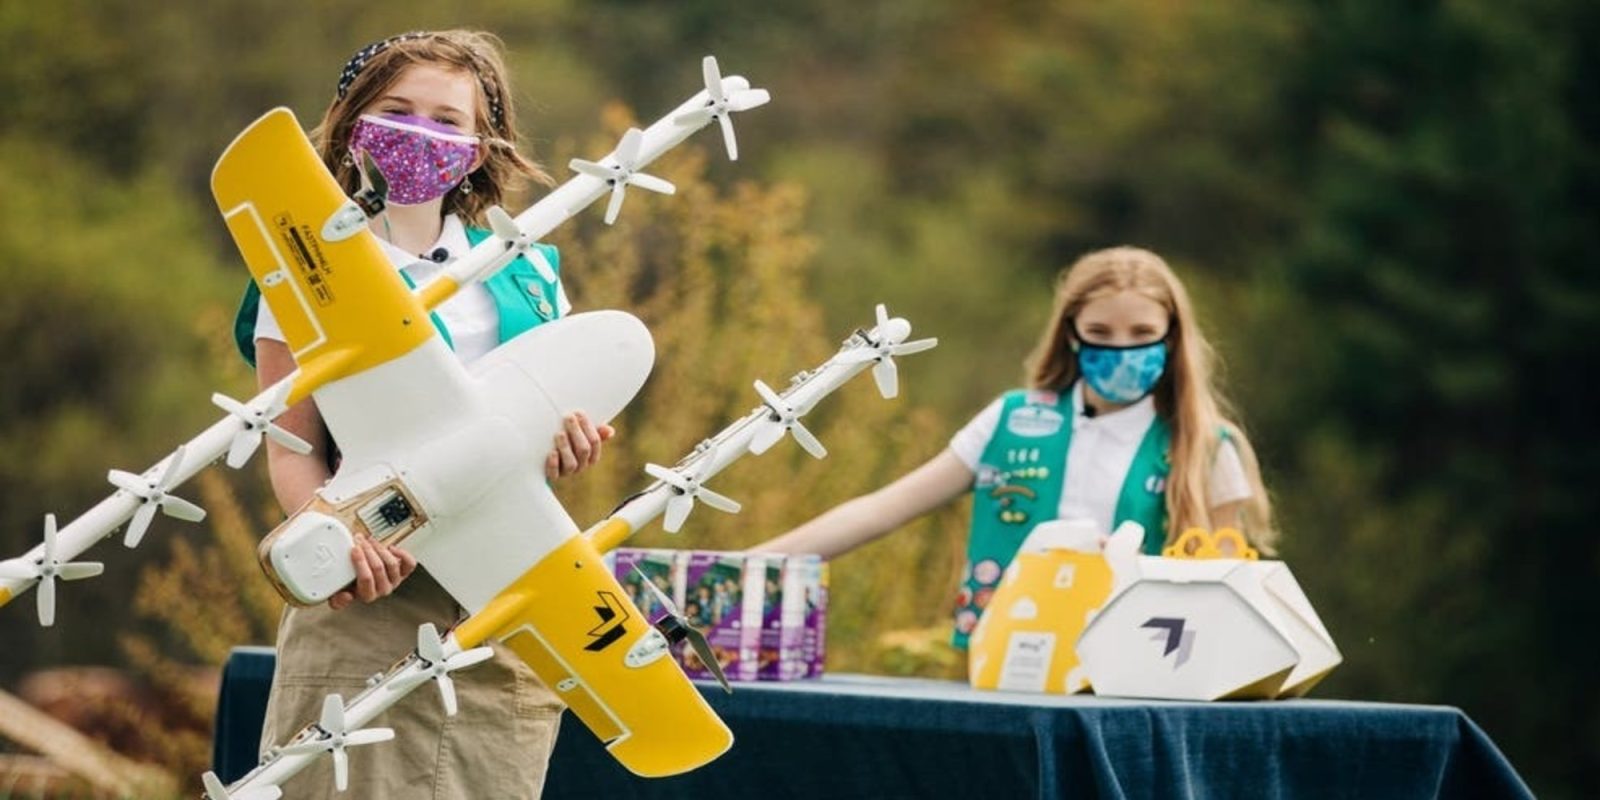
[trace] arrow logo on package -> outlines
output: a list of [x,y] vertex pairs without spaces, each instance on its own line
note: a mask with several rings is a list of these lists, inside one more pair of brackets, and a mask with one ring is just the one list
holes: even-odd
[[1165,638],[1163,657],[1177,652],[1174,668],[1181,667],[1190,657],[1195,631],[1185,629],[1186,619],[1167,617],[1153,617],[1141,625],[1142,628],[1163,629],[1165,634],[1158,633],[1154,640],[1159,641]]

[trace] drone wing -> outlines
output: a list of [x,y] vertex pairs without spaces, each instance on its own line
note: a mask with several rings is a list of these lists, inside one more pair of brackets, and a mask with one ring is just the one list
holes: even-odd
[[630,771],[645,777],[667,776],[692,770],[718,757],[732,745],[732,734],[677,665],[664,638],[652,626],[611,573],[587,536],[574,536],[563,548],[551,553],[454,631],[463,648],[491,639],[500,640],[518,654]]
[[228,227],[266,301],[279,322],[301,373],[288,400],[292,404],[327,382],[371,368],[408,352],[434,335],[425,310],[398,275],[373,236],[361,225],[330,234],[329,221],[350,203],[313,148],[290,110],[278,107],[255,121],[231,143],[216,163],[211,180],[212,191]]

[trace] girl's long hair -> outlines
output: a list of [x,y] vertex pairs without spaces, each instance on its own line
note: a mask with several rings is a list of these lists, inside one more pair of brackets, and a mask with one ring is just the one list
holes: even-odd
[[[484,227],[487,208],[503,203],[506,193],[527,178],[546,186],[554,186],[555,182],[538,164],[519,153],[513,101],[499,39],[490,33],[462,30],[448,30],[397,39],[367,60],[342,97],[335,97],[311,137],[322,159],[348,195],[360,190],[360,172],[349,157],[351,132],[362,111],[386,92],[406,68],[420,63],[471,74],[478,89],[474,124],[481,143],[482,162],[466,179],[472,186],[469,194],[454,190],[446,194],[441,213],[458,215],[469,224]],[[491,95],[501,111],[497,116],[490,113]]]
[[1168,366],[1153,391],[1156,412],[1172,426],[1171,465],[1164,496],[1168,517],[1167,543],[1171,543],[1181,531],[1191,527],[1212,528],[1208,490],[1221,435],[1224,431],[1240,456],[1251,491],[1241,514],[1242,531],[1260,549],[1271,554],[1277,538],[1271,514],[1271,503],[1263,483],[1254,451],[1213,381],[1214,352],[1199,329],[1186,290],[1163,259],[1152,252],[1135,247],[1118,247],[1088,253],[1063,272],[1058,280],[1051,320],[1027,362],[1029,386],[1063,393],[1079,376],[1074,318],[1089,302],[1130,289],[1162,305],[1169,315]]

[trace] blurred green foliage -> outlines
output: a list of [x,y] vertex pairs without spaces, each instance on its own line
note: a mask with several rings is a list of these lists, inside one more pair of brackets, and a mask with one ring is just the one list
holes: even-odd
[[[1599,6],[1574,0],[1412,2],[1219,0],[814,2],[790,8],[731,2],[396,2],[286,11],[259,0],[151,4],[68,1],[0,4],[0,279],[0,337],[10,345],[0,386],[0,554],[18,553],[37,539],[42,513],[75,514],[101,495],[105,468],[141,466],[210,419],[209,391],[247,392],[252,382],[226,351],[227,316],[243,274],[204,188],[211,161],[239,128],[271,105],[289,105],[311,125],[350,51],[401,29],[452,26],[486,27],[507,39],[528,150],[551,163],[607,150],[601,105],[619,99],[650,120],[698,86],[698,57],[708,52],[773,92],[774,103],[740,119],[741,162],[685,153],[662,169],[725,197],[635,198],[615,231],[586,218],[560,235],[578,305],[637,304],[663,346],[661,363],[641,407],[623,422],[615,466],[569,499],[588,518],[629,489],[638,460],[668,460],[741,409],[749,379],[777,380],[822,354],[882,300],[942,346],[904,364],[905,399],[887,405],[853,385],[820,410],[819,428],[852,456],[815,465],[785,452],[740,467],[730,491],[748,504],[740,519],[698,514],[681,543],[732,546],[762,539],[931,455],[964,419],[1013,382],[1048,306],[1051,276],[1085,249],[1129,241],[1166,254],[1194,290],[1282,512],[1285,554],[1347,656],[1320,695],[1461,705],[1488,730],[1542,796],[1573,796],[1600,782],[1600,646],[1595,640],[1600,539],[1586,531],[1597,511],[1594,371],[1600,310]],[[835,668],[872,668],[869,643],[889,630],[939,624],[952,583],[963,512],[954,508],[836,564]],[[39,665],[121,657],[110,635],[85,637],[84,620],[127,627],[137,560],[106,544],[107,578],[64,587],[61,626],[40,634],[25,607],[0,615],[0,680]],[[247,509],[267,505],[254,469],[233,482]]]

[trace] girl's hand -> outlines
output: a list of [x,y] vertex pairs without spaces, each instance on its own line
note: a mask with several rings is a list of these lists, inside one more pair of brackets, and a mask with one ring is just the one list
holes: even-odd
[[356,573],[356,579],[352,589],[343,590],[333,595],[327,603],[332,610],[341,610],[358,599],[365,603],[371,603],[392,593],[399,584],[415,570],[417,563],[413,555],[401,549],[385,544],[363,535],[357,536],[350,556]]
[[615,435],[614,427],[604,424],[595,426],[583,412],[576,412],[565,417],[563,430],[555,436],[553,451],[546,458],[546,476],[551,482],[560,477],[575,474],[597,463],[601,456],[602,443]]

